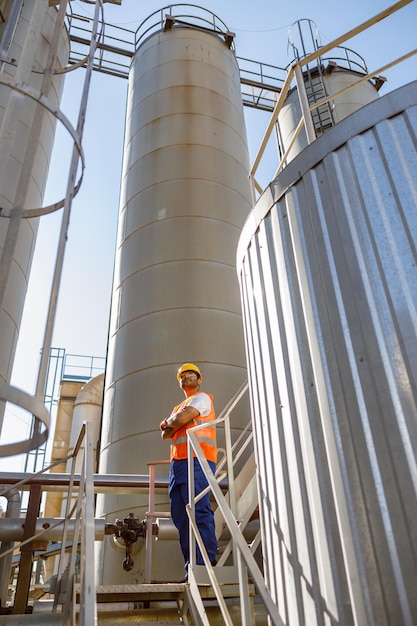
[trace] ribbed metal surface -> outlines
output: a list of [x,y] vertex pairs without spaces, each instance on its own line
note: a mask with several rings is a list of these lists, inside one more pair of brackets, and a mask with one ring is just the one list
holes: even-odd
[[417,83],[413,83],[364,107],[312,144],[287,167],[259,201],[243,229],[238,251],[238,273],[240,278],[259,473],[266,577],[286,624],[348,624],[384,626],[416,623],[417,537],[417,249]]
[[[184,396],[176,380],[176,371],[182,363],[191,361],[201,365],[204,389],[214,394],[216,410],[220,411],[246,378],[246,367],[238,282],[235,269],[235,251],[243,223],[250,209],[249,162],[238,69],[235,56],[220,35],[189,26],[152,34],[139,48],[133,61],[129,84],[125,148],[104,405],[100,463],[100,473],[147,473],[147,462],[169,458],[169,443],[161,441],[159,423]],[[135,560],[135,569],[127,574],[121,570],[121,555],[105,544],[106,561],[103,567],[103,583],[143,580],[143,551]],[[99,498],[99,510],[113,520],[134,511],[142,520],[149,506],[147,498],[134,500],[116,495]],[[165,546],[156,545],[154,576],[165,580],[183,578],[183,563],[176,541],[171,554],[165,541]],[[244,427],[250,419],[249,407],[238,415]],[[159,503],[158,510],[169,510],[168,495]]]

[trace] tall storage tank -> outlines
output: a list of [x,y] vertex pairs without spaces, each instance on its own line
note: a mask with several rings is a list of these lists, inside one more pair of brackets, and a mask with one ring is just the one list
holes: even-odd
[[379,626],[415,624],[417,609],[415,582],[417,578],[416,532],[417,504],[417,216],[417,81],[365,106],[311,144],[286,167],[259,200],[245,226],[238,247],[238,270],[242,298],[258,471],[265,575],[285,624],[331,624]]
[[[319,136],[360,108],[378,98],[378,90],[384,82],[381,77],[364,81],[354,89],[349,88],[368,74],[365,60],[356,52],[346,47],[339,47],[324,53],[311,63],[303,68],[303,81],[309,106],[327,97],[336,96],[327,102],[312,110],[312,119],[316,134]],[[281,155],[285,152],[289,147],[302,116],[298,86],[293,84],[278,117],[277,134]],[[289,47],[294,55],[290,65],[317,51],[322,47],[319,42],[317,27],[312,20],[304,19],[296,22],[290,29]],[[303,150],[308,144],[305,128],[302,128],[287,156],[287,163]]]
[[[235,252],[241,229],[251,206],[248,178],[249,162],[238,66],[226,26],[210,12],[196,8],[196,16],[191,19],[189,13],[170,29],[163,12],[152,15],[141,27],[148,37],[142,39],[133,61],[129,82],[125,146],[104,403],[100,464],[100,473],[148,474],[148,462],[169,458],[169,445],[160,439],[159,424],[184,397],[176,379],[177,368],[184,362],[196,362],[204,374],[202,388],[214,394],[218,413],[246,379],[246,368],[238,282],[236,277]],[[144,544],[137,546],[134,569],[129,574],[122,570],[123,555],[107,541],[102,548],[99,567],[103,583],[144,580]],[[147,496],[134,500],[122,495],[103,495],[98,500],[98,514],[112,521],[131,512],[143,519],[148,508]],[[158,581],[183,578],[183,565],[178,543],[156,542],[156,566],[152,574]],[[164,494],[157,506],[159,510],[169,511],[168,495]],[[239,429],[250,421],[249,410],[234,427]]]
[[[2,14],[5,20],[0,26],[1,49],[6,60],[0,67],[0,204],[2,211],[8,213],[21,201],[24,188],[23,177],[30,172],[27,188],[23,203],[23,209],[38,208],[42,205],[54,139],[56,119],[33,100],[12,89],[6,81],[14,80],[18,83],[24,83],[40,91],[50,51],[57,14],[56,8],[48,8],[47,3],[33,0],[15,3],[11,0],[2,3]],[[10,379],[29,275],[39,222],[38,217],[21,220],[18,237],[0,316],[0,344],[1,348],[0,379],[7,383]],[[69,47],[68,33],[63,29],[57,48],[57,67],[65,67],[68,61]],[[59,104],[63,86],[63,74],[53,76],[48,93],[43,94],[53,103]],[[10,220],[4,216],[0,220],[0,253],[2,253]],[[35,152],[31,153],[29,142],[32,132],[38,133]],[[1,409],[0,426],[3,418],[3,409]]]

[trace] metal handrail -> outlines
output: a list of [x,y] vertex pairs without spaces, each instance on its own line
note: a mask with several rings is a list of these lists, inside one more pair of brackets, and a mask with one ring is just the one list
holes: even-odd
[[[92,430],[88,423],[84,421],[72,454],[68,456],[71,466],[68,488],[68,495],[65,516],[52,524],[48,524],[40,531],[20,542],[20,548],[27,544],[41,539],[54,528],[62,526],[62,536],[53,609],[53,613],[62,614],[62,623],[69,626],[75,623],[74,606],[77,555],[80,551],[80,605],[78,622],[80,626],[94,626],[97,622],[97,611],[96,607],[94,549],[96,536],[94,512],[94,476],[93,472],[94,448]],[[14,485],[12,490],[32,482],[33,475],[28,475],[25,479]],[[10,549],[3,552],[0,556],[4,557],[16,549],[13,544]],[[39,475],[51,469],[55,463],[36,474]],[[68,543],[72,544],[69,553],[66,551]],[[80,474],[75,473],[76,467],[80,470]],[[10,488],[0,494],[7,494]],[[78,490],[76,497],[72,494]]]
[[[71,478],[68,492],[57,578],[57,592],[54,598],[54,607],[53,612],[58,612],[58,605],[62,605],[62,612],[65,617],[65,623],[69,625],[74,623],[74,616],[76,572],[76,559],[80,542],[80,605],[78,622],[80,626],[93,626],[97,624],[97,618],[94,552],[95,539],[94,516],[94,496],[93,473],[94,446],[92,438],[92,429],[88,428],[88,423],[84,422],[74,449],[71,467]],[[69,558],[65,550],[67,542],[69,521],[72,517],[72,512],[75,507],[75,526]],[[75,469],[81,459],[81,478],[76,503],[72,504],[72,499],[74,485]]]
[[[226,407],[220,416],[213,423],[217,425],[223,423],[225,430],[227,474],[229,487],[228,502],[202,451],[196,433],[206,425],[202,424],[187,430],[189,486],[189,503],[186,507],[190,522],[190,565],[189,576],[191,593],[198,593],[198,588],[193,571],[196,565],[196,543],[199,548],[225,624],[229,626],[233,626],[233,622],[223,596],[215,568],[211,564],[196,522],[195,513],[195,503],[209,489],[214,497],[232,537],[234,563],[237,566],[242,624],[248,626],[251,622],[248,586],[248,571],[259,594],[267,610],[271,623],[277,626],[283,626],[276,606],[265,584],[265,580],[245,539],[242,531],[244,524],[239,524],[235,517],[236,501],[233,487],[234,483],[233,467],[234,463],[232,450],[242,443],[243,433],[236,443],[232,447],[230,432],[230,413],[237,405],[248,389],[248,383],[245,383]],[[207,480],[208,486],[201,494],[194,495],[194,458],[197,458]]]
[[[137,49],[145,39],[162,30],[166,21],[166,11],[175,8],[175,15],[169,17],[175,20],[176,25],[184,27],[184,19],[188,19],[187,25],[197,29],[213,31],[226,39],[234,34],[227,31],[227,26],[216,16],[202,7],[190,5],[170,5],[153,13],[144,20],[135,31],[115,25],[103,24],[103,39],[98,42],[96,56],[94,60],[94,70],[117,77],[128,78],[132,60]],[[243,105],[272,112],[278,94],[287,73],[286,69],[263,62],[236,56],[241,79]],[[71,43],[70,58],[70,66],[64,69],[68,71],[86,64],[87,58],[85,50],[90,40],[91,19],[84,16],[71,13],[67,21],[67,25]],[[178,14],[178,7],[188,7],[187,13]],[[196,8],[195,13],[190,13],[190,7]],[[197,14],[198,9],[203,18]],[[210,19],[204,18],[209,15]]]
[[205,458],[195,433],[200,426],[187,430],[188,445],[190,501],[186,508],[189,516],[191,536],[193,540],[190,544],[190,560],[191,566],[188,578],[193,579],[193,568],[196,564],[195,555],[195,541],[197,543],[202,555],[207,572],[225,622],[229,626],[233,626],[233,622],[226,605],[214,568],[211,564],[209,559],[195,519],[195,499],[193,495],[194,481],[194,466],[190,461],[193,457],[193,451],[200,464],[215,499],[233,538],[235,550],[235,557],[238,566],[241,603],[242,624],[250,624],[250,612],[249,607],[245,601],[248,597],[247,587],[248,585],[247,568],[265,606],[272,624],[276,626],[283,626],[278,610],[267,587],[263,576],[236,520]]
[[151,583],[151,576],[153,544],[152,525],[157,518],[163,517],[163,518],[172,516],[170,512],[155,511],[155,484],[156,480],[155,469],[157,465],[169,465],[170,461],[168,460],[161,460],[148,463],[149,471],[149,509],[146,513],[146,548],[145,571],[145,583]]
[[324,58],[327,52],[339,47],[343,43],[374,25],[412,2],[414,0],[400,0],[363,23],[296,62],[289,68],[288,73],[266,129],[249,174],[252,190],[252,198],[255,204],[256,198],[256,192],[263,193],[264,189],[256,179],[255,175],[272,134],[289,90],[295,77],[301,108],[301,118],[292,141],[279,161],[275,176],[275,178],[284,166],[292,145],[302,128],[305,127],[308,145],[316,139],[316,135],[312,118],[312,112],[319,107],[336,98],[398,64],[417,54],[417,48],[372,72],[365,75],[350,85],[341,90],[310,105],[308,101],[303,74],[303,68],[319,58]]
[[199,27],[213,31],[220,34],[226,34],[228,31],[226,24],[214,13],[198,5],[186,3],[174,3],[166,6],[154,12],[141,22],[135,33],[135,41],[136,49],[143,40],[148,36],[163,29],[167,12],[170,16],[174,16],[179,23],[184,24],[180,19],[192,20],[193,27]]

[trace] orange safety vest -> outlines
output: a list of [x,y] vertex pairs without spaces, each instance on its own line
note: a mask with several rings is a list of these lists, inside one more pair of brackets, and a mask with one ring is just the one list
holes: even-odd
[[[214,421],[216,418],[213,403],[213,395],[207,394],[211,400],[211,410],[209,414],[205,416],[199,416],[176,431],[171,441],[171,459],[187,459],[187,430],[203,423]],[[196,431],[196,435],[206,459],[210,461],[216,462],[217,458],[216,431],[215,426],[207,426]],[[195,394],[193,394],[173,409],[173,413],[188,405]]]

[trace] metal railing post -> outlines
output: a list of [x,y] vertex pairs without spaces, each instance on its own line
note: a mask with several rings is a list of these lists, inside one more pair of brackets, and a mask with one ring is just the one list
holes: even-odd
[[149,502],[148,511],[146,517],[146,537],[145,542],[146,546],[145,569],[145,583],[151,583],[152,550],[152,525],[154,520],[153,515],[155,508],[155,496],[154,492],[155,478],[155,464],[149,464]]
[[80,614],[79,622],[80,626],[95,626],[97,622],[95,571],[94,545],[95,537],[94,506],[94,475],[93,471],[94,455],[94,446],[92,438],[93,429],[87,421],[85,424],[85,437],[84,460],[83,466],[85,479],[84,484],[85,497],[84,498],[82,520],[82,566],[81,595],[83,600],[80,604]]
[[156,518],[170,519],[170,512],[155,511],[155,491],[156,473],[155,471],[156,465],[170,465],[170,460],[163,460],[148,463],[149,471],[149,491],[148,510],[146,513],[146,530],[145,547],[146,551],[145,562],[145,583],[151,583],[153,543],[153,524]]
[[316,135],[309,104],[302,69],[299,63],[294,64],[294,69],[297,86],[297,92],[301,108],[302,116],[304,123],[308,144],[312,143],[316,139]]
[[[194,465],[194,458],[193,451],[188,441],[187,443],[188,447],[187,461],[188,465],[188,496],[191,515],[191,519],[195,522],[195,488]],[[193,570],[197,564],[196,559],[196,541],[195,541],[193,525],[190,522],[189,529],[189,559],[191,570]]]
[[230,414],[228,413],[224,420],[225,442],[226,453],[227,475],[228,482],[229,500],[230,507],[234,515],[236,515],[236,497],[234,479],[234,473],[232,453],[232,447],[230,425]]

